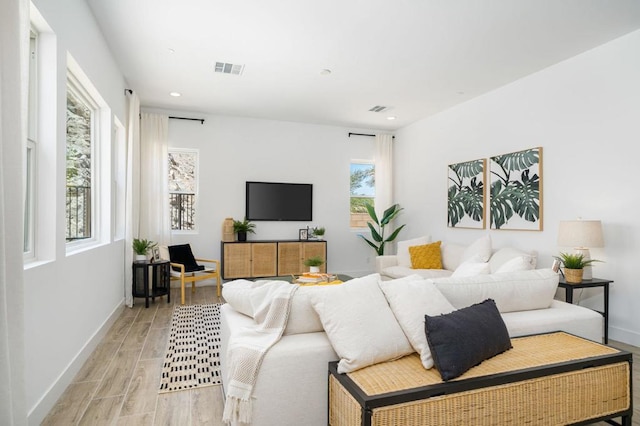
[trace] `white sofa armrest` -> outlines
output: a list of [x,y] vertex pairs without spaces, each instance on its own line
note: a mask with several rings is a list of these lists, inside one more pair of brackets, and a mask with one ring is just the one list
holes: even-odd
[[398,264],[396,255],[383,255],[381,256],[377,256],[375,260],[375,264],[376,268],[375,269],[377,273],[382,274],[382,272],[385,268],[395,266]]

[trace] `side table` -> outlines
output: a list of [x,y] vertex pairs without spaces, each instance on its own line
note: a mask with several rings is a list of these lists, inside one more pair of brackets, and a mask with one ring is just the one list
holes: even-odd
[[[149,296],[155,303],[155,297],[167,295],[167,303],[170,303],[170,262],[167,260],[155,261],[157,262],[141,261],[135,261],[132,265],[132,291],[133,297],[145,297],[145,308],[149,308]],[[151,275],[151,284],[150,286],[149,277]]]
[[604,293],[604,307],[603,311],[596,311],[603,315],[604,319],[604,343],[608,345],[608,323],[609,317],[608,313],[609,307],[609,284],[614,282],[611,280],[595,278],[589,280],[584,280],[580,283],[575,284],[571,283],[567,283],[563,277],[560,277],[559,286],[565,289],[565,297],[567,303],[573,303],[573,289],[579,289],[597,287],[603,287]]

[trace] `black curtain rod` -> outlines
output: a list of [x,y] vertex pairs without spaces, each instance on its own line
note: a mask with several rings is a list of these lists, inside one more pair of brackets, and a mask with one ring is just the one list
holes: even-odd
[[[357,136],[361,136],[374,137],[377,135],[371,134],[355,133],[349,132],[348,135],[348,137],[351,137],[352,135]],[[392,136],[392,139],[395,139],[395,136]]]
[[205,121],[204,119],[191,118],[183,117],[178,117],[170,116],[167,118],[172,119],[185,120],[194,121],[198,121],[203,125]]

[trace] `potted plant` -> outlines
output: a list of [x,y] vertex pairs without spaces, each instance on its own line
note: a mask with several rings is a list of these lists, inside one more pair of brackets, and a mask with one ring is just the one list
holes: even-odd
[[247,241],[247,233],[251,233],[255,234],[255,224],[249,221],[245,218],[243,221],[235,220],[233,222],[233,230],[237,235],[237,241]]
[[371,219],[376,224],[377,230],[371,222],[368,222],[367,224],[371,232],[372,241],[360,234],[361,239],[362,238],[376,251],[377,255],[383,255],[384,253],[385,244],[394,240],[405,225],[402,225],[393,231],[390,236],[385,239],[384,234],[385,228],[397,215],[403,209],[399,207],[399,204],[395,204],[386,210],[384,211],[382,219],[378,220],[374,207],[370,204],[365,204],[365,206]]
[[558,259],[564,267],[565,282],[577,284],[582,282],[583,271],[584,267],[591,265],[594,262],[600,262],[599,260],[593,259],[584,259],[584,255],[580,253],[561,253],[560,256],[556,256],[556,259]]
[[324,235],[325,235],[325,228],[323,227],[314,227],[312,231],[312,235],[319,240],[322,240]]
[[321,272],[320,271],[319,267],[323,264],[324,264],[324,260],[319,256],[314,256],[304,260],[304,262],[303,262],[305,266],[309,267],[309,272],[314,273],[316,273]]
[[134,252],[136,256],[136,261],[143,260],[147,260],[147,257],[149,250],[158,244],[150,240],[134,238],[132,243],[132,247]]

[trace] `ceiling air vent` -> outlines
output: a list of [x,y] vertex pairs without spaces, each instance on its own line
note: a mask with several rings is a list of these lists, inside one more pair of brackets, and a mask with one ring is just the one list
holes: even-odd
[[381,106],[377,105],[369,109],[370,112],[375,112],[377,113],[382,112],[388,109],[389,108],[385,106]]
[[220,73],[238,75],[242,74],[245,65],[240,65],[228,63],[220,62],[215,62],[215,72]]

